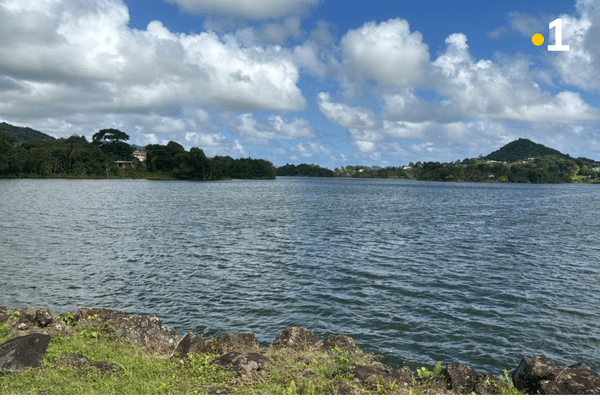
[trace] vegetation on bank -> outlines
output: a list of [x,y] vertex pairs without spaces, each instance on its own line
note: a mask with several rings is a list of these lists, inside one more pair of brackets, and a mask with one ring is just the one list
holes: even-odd
[[[349,365],[369,365],[373,360],[373,354],[350,353],[334,348],[329,353],[311,345],[302,350],[287,348],[261,348],[260,352],[271,361],[252,378],[210,363],[229,349],[223,348],[207,353],[190,355],[183,359],[171,358],[167,355],[145,350],[123,338],[118,338],[111,326],[106,323],[101,325],[83,324],[74,327],[69,335],[62,333],[52,338],[45,357],[40,367],[26,371],[0,373],[0,394],[7,395],[44,394],[52,395],[75,394],[84,395],[99,394],[146,395],[169,394],[241,394],[245,395],[268,394],[276,395],[289,394],[315,394],[319,395],[347,393],[360,394],[449,394],[446,383],[440,374],[440,364],[430,371],[423,366],[413,375],[412,382],[407,385],[394,381],[387,382],[377,379],[367,384],[354,378],[349,371]],[[103,370],[73,363],[73,355],[82,356],[93,362],[101,360],[106,361],[115,367]],[[498,382],[488,382],[502,394],[522,394],[514,388],[507,378],[501,377]],[[8,324],[0,324],[0,343],[12,338]],[[68,314],[62,318],[62,324],[72,324],[73,319],[67,318]]]
[[[9,178],[125,178],[203,180],[234,179],[274,179],[277,171],[271,162],[261,159],[221,157],[208,158],[201,149],[194,147],[187,151],[180,145],[172,141],[165,145],[146,145],[147,157],[145,164],[133,156],[134,147],[125,142],[130,139],[128,135],[115,129],[104,129],[95,134],[91,143],[83,136],[74,135],[66,139],[40,140],[27,140],[19,145],[13,135],[0,131],[0,177]],[[131,161],[135,167],[124,170],[117,167],[116,161]]]
[[600,183],[600,162],[580,157],[575,159],[569,155],[525,139],[518,139],[487,155],[447,163],[433,162],[416,162],[402,167],[348,166],[331,170],[315,165],[302,164],[297,166],[288,164],[277,169],[277,176],[304,176],[319,177],[326,176],[364,178],[404,179],[432,181],[485,182],[542,183]]
[[[145,146],[146,160],[142,163],[132,155],[136,147],[128,144],[129,135],[116,129],[104,129],[94,134],[91,143],[83,136],[74,135],[66,139],[56,139],[29,128],[21,128],[2,123],[0,127],[0,177],[11,178],[119,178],[152,179],[209,180],[234,179],[273,179],[277,176],[342,177],[400,179],[432,181],[540,183],[600,183],[600,162],[580,157],[575,159],[569,155],[525,139],[518,139],[487,155],[444,163],[436,162],[419,162],[400,167],[348,166],[332,170],[312,164],[286,165],[276,168],[269,161],[249,158],[235,159],[229,156],[206,157],[201,149],[194,147],[187,151],[179,144],[172,141],[165,145],[153,144]],[[116,161],[131,161],[135,168],[123,170],[117,167]],[[2,132],[3,127],[11,132]]]
[[20,127],[14,126],[4,122],[0,122],[0,132],[5,132],[9,134],[15,138],[16,143],[20,144],[26,141],[31,140],[55,140],[55,138],[51,136],[41,132],[28,127]]
[[305,164],[301,166],[288,165],[278,168],[277,176],[327,176],[361,178],[400,179],[431,181],[476,182],[548,183],[600,183],[600,162],[579,158],[572,160],[565,159],[554,155],[529,158],[512,163],[492,161],[481,158],[467,159],[450,163],[430,162],[422,162],[412,163],[404,167],[392,167],[348,166],[330,171],[317,166],[306,168]]

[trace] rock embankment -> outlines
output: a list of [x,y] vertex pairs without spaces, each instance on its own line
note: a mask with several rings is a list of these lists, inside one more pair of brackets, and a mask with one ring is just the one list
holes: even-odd
[[[39,366],[52,337],[61,334],[70,335],[76,329],[93,327],[109,331],[113,335],[139,345],[148,353],[159,357],[184,358],[193,354],[217,354],[210,364],[221,366],[244,376],[250,381],[274,360],[266,355],[268,350],[281,349],[291,352],[299,352],[309,349],[326,352],[336,348],[348,353],[364,355],[368,365],[348,365],[348,373],[365,388],[374,387],[376,391],[381,382],[388,384],[395,382],[406,387],[418,381],[408,367],[393,369],[376,361],[375,355],[362,353],[351,337],[343,335],[330,335],[321,343],[311,330],[299,327],[290,327],[278,335],[269,347],[261,347],[252,333],[231,333],[207,340],[188,331],[179,341],[176,330],[163,326],[160,320],[153,316],[128,315],[120,311],[81,308],[74,314],[59,314],[55,319],[48,308],[31,307],[9,312],[6,308],[0,306],[0,325],[6,323],[13,338],[0,344],[0,373],[8,371],[16,372]],[[600,375],[580,364],[568,366],[558,364],[544,356],[524,358],[512,374],[513,383],[518,390],[531,394],[600,394]],[[449,394],[499,394],[503,384],[497,377],[476,372],[467,365],[454,363],[442,369],[438,377],[443,382],[436,393]],[[102,371],[121,368],[109,362],[101,360],[93,362],[79,354],[67,354],[72,363],[83,368],[96,368]],[[340,380],[338,394],[351,393]]]

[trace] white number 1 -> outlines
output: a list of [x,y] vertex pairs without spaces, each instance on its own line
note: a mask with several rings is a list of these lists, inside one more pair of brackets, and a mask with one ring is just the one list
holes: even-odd
[[569,51],[570,47],[569,45],[562,45],[562,19],[558,18],[560,19],[556,19],[549,24],[549,29],[555,28],[555,45],[548,45],[548,51]]

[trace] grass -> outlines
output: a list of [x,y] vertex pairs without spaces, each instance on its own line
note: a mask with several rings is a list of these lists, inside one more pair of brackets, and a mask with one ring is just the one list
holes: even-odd
[[[397,382],[386,382],[378,378],[366,383],[354,379],[349,369],[350,365],[370,365],[374,358],[372,354],[350,353],[335,349],[327,353],[318,347],[308,347],[303,350],[284,348],[261,348],[259,352],[272,361],[250,377],[209,364],[228,349],[205,354],[191,355],[184,359],[172,359],[166,354],[152,354],[124,339],[118,338],[108,324],[97,326],[89,324],[83,327],[75,326],[69,337],[63,334],[53,337],[41,366],[24,372],[0,374],[0,394],[13,395],[40,394],[57,395],[72,394],[81,395],[102,394],[151,395],[206,394],[257,395],[261,394],[282,395],[304,394],[317,395],[349,393],[356,394],[429,394],[446,393],[445,382],[439,379],[415,379],[408,386]],[[92,362],[103,360],[115,364],[116,368],[107,372],[85,365],[76,367],[65,353],[82,355]],[[12,337],[7,324],[0,324],[0,344]]]

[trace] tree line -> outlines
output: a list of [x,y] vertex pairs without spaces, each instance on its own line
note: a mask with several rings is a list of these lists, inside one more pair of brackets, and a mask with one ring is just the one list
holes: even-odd
[[[432,162],[416,162],[404,167],[390,167],[348,166],[332,170],[312,164],[286,165],[276,169],[270,161],[248,158],[233,159],[229,156],[216,156],[209,159],[200,148],[194,147],[187,151],[179,144],[172,141],[165,145],[153,144],[144,147],[147,153],[145,164],[133,156],[134,146],[128,144],[129,135],[116,129],[104,129],[94,134],[90,143],[84,136],[74,135],[65,139],[42,140],[38,139],[16,143],[15,136],[0,130],[0,177],[32,177],[97,178],[121,177],[159,179],[203,180],[234,179],[274,179],[279,176],[341,177],[407,179],[434,181],[495,182],[541,183],[600,182],[600,163],[586,158],[577,158],[549,152],[550,149],[523,139],[511,143],[501,149],[503,154],[512,155],[511,151],[533,151],[537,154],[544,152],[551,155],[529,157],[512,162],[490,161],[490,156],[466,159],[448,163]],[[119,169],[114,161],[131,161],[136,168],[125,170]]]
[[[53,177],[60,178],[105,178],[134,177],[154,179],[208,180],[225,179],[275,179],[276,169],[270,161],[248,158],[234,159],[228,156],[208,158],[201,149],[194,147],[187,151],[179,144],[171,141],[166,145],[155,144],[146,146],[147,155],[145,165],[132,155],[135,147],[125,142],[130,139],[127,134],[116,129],[104,129],[94,134],[90,143],[84,136],[74,135],[66,139],[44,140],[28,140],[20,144],[16,143],[15,137],[7,132],[0,131],[0,177],[21,178]],[[131,161],[135,168],[122,170],[117,167],[115,161]]]
[[298,166],[288,164],[277,169],[278,176],[326,176],[364,178],[399,179],[409,179],[431,181],[497,182],[530,183],[560,183],[583,182],[600,183],[600,163],[586,158],[566,159],[552,154],[552,156],[532,157],[512,163],[490,161],[483,158],[472,158],[448,163],[432,162],[423,162],[411,163],[404,167],[392,167],[348,166],[329,170],[318,166],[302,164]]
[[271,162],[260,159],[245,158],[235,159],[229,156],[216,156],[212,158],[207,158],[202,150],[194,147],[188,152],[179,144],[172,141],[165,145],[152,144],[145,147],[147,152],[146,161],[146,167],[149,172],[162,172],[171,174],[178,179],[205,180],[228,179],[276,179],[276,169]]

